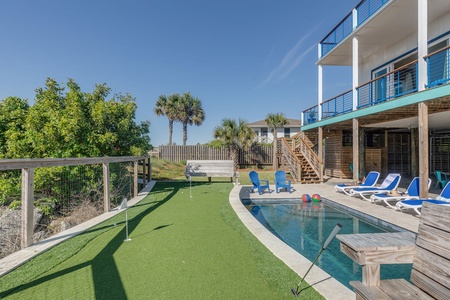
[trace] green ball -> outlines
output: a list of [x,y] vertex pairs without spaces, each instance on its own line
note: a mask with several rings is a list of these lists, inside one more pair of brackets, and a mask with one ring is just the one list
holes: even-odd
[[321,202],[321,196],[318,194],[313,194],[311,198],[312,201],[315,202]]

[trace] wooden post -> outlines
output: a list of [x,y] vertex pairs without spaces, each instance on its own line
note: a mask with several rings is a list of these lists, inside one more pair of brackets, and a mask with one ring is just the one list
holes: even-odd
[[147,177],[147,182],[150,182],[151,180],[151,170],[152,172],[151,164],[151,160],[149,157],[147,160],[148,168],[147,167],[148,172]]
[[318,130],[318,156],[320,160],[320,171],[319,178],[320,176],[320,181],[323,181],[323,170],[324,166],[323,149],[323,127],[319,127]]
[[273,139],[273,148],[272,165],[272,170],[276,171],[277,169],[277,140],[274,134]]
[[429,166],[429,162],[428,131],[428,108],[426,104],[422,102],[418,104],[418,116],[419,138],[419,162],[420,192],[420,198],[424,199],[428,198],[428,188]]
[[138,183],[139,178],[138,173],[138,167],[139,165],[137,159],[134,163],[134,188],[133,197],[135,197],[137,196],[139,192]]
[[110,208],[110,174],[109,163],[105,162],[107,163],[103,163],[102,167],[103,171],[103,175],[104,193],[104,212],[109,212]]
[[358,178],[362,180],[366,175],[366,149],[364,145],[365,132],[364,128],[361,127],[359,131],[359,165]]
[[34,168],[26,168],[22,170],[22,202],[21,209],[22,213],[21,220],[21,248],[23,249],[27,247],[32,245],[33,241],[34,227],[33,217],[34,201]]
[[378,264],[368,264],[362,266],[362,283],[366,285],[367,286],[379,286],[380,284],[380,265]]
[[145,187],[147,182],[146,179],[147,181],[146,165],[146,159],[143,159],[142,162],[143,169],[142,171],[143,187]]
[[359,171],[359,123],[358,119],[354,118],[353,121],[352,143],[353,147],[353,180],[358,183],[359,177],[358,179]]
[[418,132],[417,128],[412,128],[410,129],[411,137],[411,172],[413,177],[417,177],[419,173],[419,163],[418,159],[417,142],[417,132]]

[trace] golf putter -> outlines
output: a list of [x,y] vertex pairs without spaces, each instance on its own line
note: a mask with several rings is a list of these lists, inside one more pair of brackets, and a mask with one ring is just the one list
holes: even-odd
[[301,291],[299,288],[309,272],[315,264],[318,259],[322,253],[328,246],[340,230],[342,227],[342,225],[338,223],[328,237],[322,247],[319,253],[303,277],[300,282],[295,289],[293,287],[291,290],[295,297],[298,297]]

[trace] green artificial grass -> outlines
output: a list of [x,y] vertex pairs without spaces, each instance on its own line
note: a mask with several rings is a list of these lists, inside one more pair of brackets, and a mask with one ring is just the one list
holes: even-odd
[[[0,279],[0,299],[293,299],[290,288],[295,287],[300,278],[269,251],[248,231],[235,214],[228,202],[229,193],[233,186],[225,182],[192,182],[192,199],[190,195],[189,182],[158,182],[148,197],[128,210],[130,242],[125,242],[125,213],[120,214],[38,256]],[[302,291],[302,299],[323,299],[313,288]]]

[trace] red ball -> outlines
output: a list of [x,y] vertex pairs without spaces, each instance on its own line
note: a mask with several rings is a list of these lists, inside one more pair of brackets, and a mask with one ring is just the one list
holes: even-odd
[[303,202],[311,202],[311,198],[309,194],[303,194],[302,197]]

